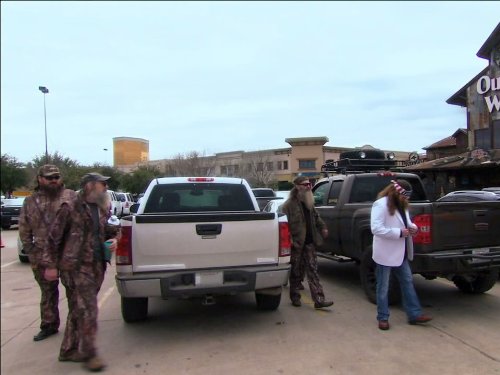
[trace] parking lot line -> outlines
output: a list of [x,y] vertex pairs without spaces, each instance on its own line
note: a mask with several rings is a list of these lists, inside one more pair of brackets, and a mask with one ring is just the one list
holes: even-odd
[[17,260],[15,261],[13,261],[5,264],[1,266],[2,269],[18,262]]
[[102,306],[113,292],[115,288],[115,286],[113,286],[108,289],[103,296],[103,297],[99,300],[98,305],[99,310]]

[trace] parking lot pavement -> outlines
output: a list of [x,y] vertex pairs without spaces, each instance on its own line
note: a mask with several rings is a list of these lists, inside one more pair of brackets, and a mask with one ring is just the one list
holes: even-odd
[[[352,264],[340,264],[320,259],[320,278],[327,296],[336,302],[332,309],[314,310],[307,288],[303,293],[303,306],[299,308],[290,305],[285,288],[280,308],[274,312],[261,312],[256,309],[253,294],[247,294],[217,298],[215,305],[205,306],[196,300],[151,300],[148,321],[125,325],[120,316],[120,298],[114,283],[113,266],[109,270],[99,296],[100,305],[98,343],[101,354],[109,364],[107,374],[187,374],[200,375],[325,374],[398,374],[451,374],[500,374],[500,318],[500,284],[484,295],[474,296],[461,294],[450,282],[443,280],[428,281],[416,275],[415,284],[423,306],[435,319],[426,326],[410,326],[401,307],[392,307],[390,331],[377,330],[375,315],[375,306],[367,301],[360,286],[356,266]],[[61,332],[44,341],[35,343],[31,338],[39,330],[38,305],[39,291],[28,265],[19,263],[15,249],[16,229],[1,233],[8,246],[1,250],[2,267],[1,340],[1,374],[84,374],[79,364],[58,362],[57,357],[67,311],[63,288],[61,288]]]

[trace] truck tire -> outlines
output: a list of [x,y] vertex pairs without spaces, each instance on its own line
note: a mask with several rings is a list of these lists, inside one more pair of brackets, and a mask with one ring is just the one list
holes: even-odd
[[147,319],[148,305],[148,298],[131,298],[121,297],[121,308],[122,316],[125,322],[131,323]]
[[[376,304],[376,264],[372,258],[372,245],[368,245],[362,253],[359,270],[360,272],[360,278],[363,289],[369,301]],[[389,304],[392,305],[399,304],[401,300],[401,294],[397,278],[391,274],[389,289]]]
[[276,295],[263,294],[259,293],[256,292],[255,295],[257,308],[260,310],[264,310],[268,311],[275,310],[279,307],[281,299],[281,293]]
[[461,275],[455,276],[452,280],[457,288],[461,291],[465,293],[472,294],[478,294],[483,293],[489,290],[496,284],[498,277],[499,270],[497,269],[490,270],[479,272],[475,274],[465,275]]
[[29,259],[28,256],[24,255],[19,255],[19,259],[21,263],[29,263]]

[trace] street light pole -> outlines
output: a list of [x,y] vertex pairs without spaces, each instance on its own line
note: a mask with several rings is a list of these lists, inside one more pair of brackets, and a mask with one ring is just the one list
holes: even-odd
[[43,95],[44,101],[44,113],[45,133],[45,151],[46,163],[50,162],[49,161],[48,154],[47,139],[47,135],[46,116],[46,107],[45,94],[49,93],[49,90],[45,87],[43,86],[39,86],[39,90],[45,95]]

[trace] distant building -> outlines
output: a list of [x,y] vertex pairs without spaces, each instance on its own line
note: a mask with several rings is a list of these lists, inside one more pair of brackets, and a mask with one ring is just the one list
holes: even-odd
[[[130,171],[142,165],[155,166],[167,175],[172,176],[181,176],[186,175],[240,177],[247,179],[253,187],[259,187],[268,186],[284,190],[289,189],[291,181],[298,175],[308,176],[313,181],[321,177],[321,166],[328,160],[337,160],[341,152],[354,150],[362,148],[374,148],[369,145],[353,148],[324,146],[329,140],[327,136],[315,137],[286,138],[285,142],[291,147],[252,151],[245,151],[241,150],[219,153],[209,156],[197,156],[195,160],[188,162],[177,159],[166,159],[137,163]],[[387,150],[386,153],[393,152],[396,160],[408,161],[411,152]]]
[[127,172],[132,169],[138,163],[149,162],[149,141],[141,138],[123,137],[115,137],[113,140],[113,166],[118,169]]

